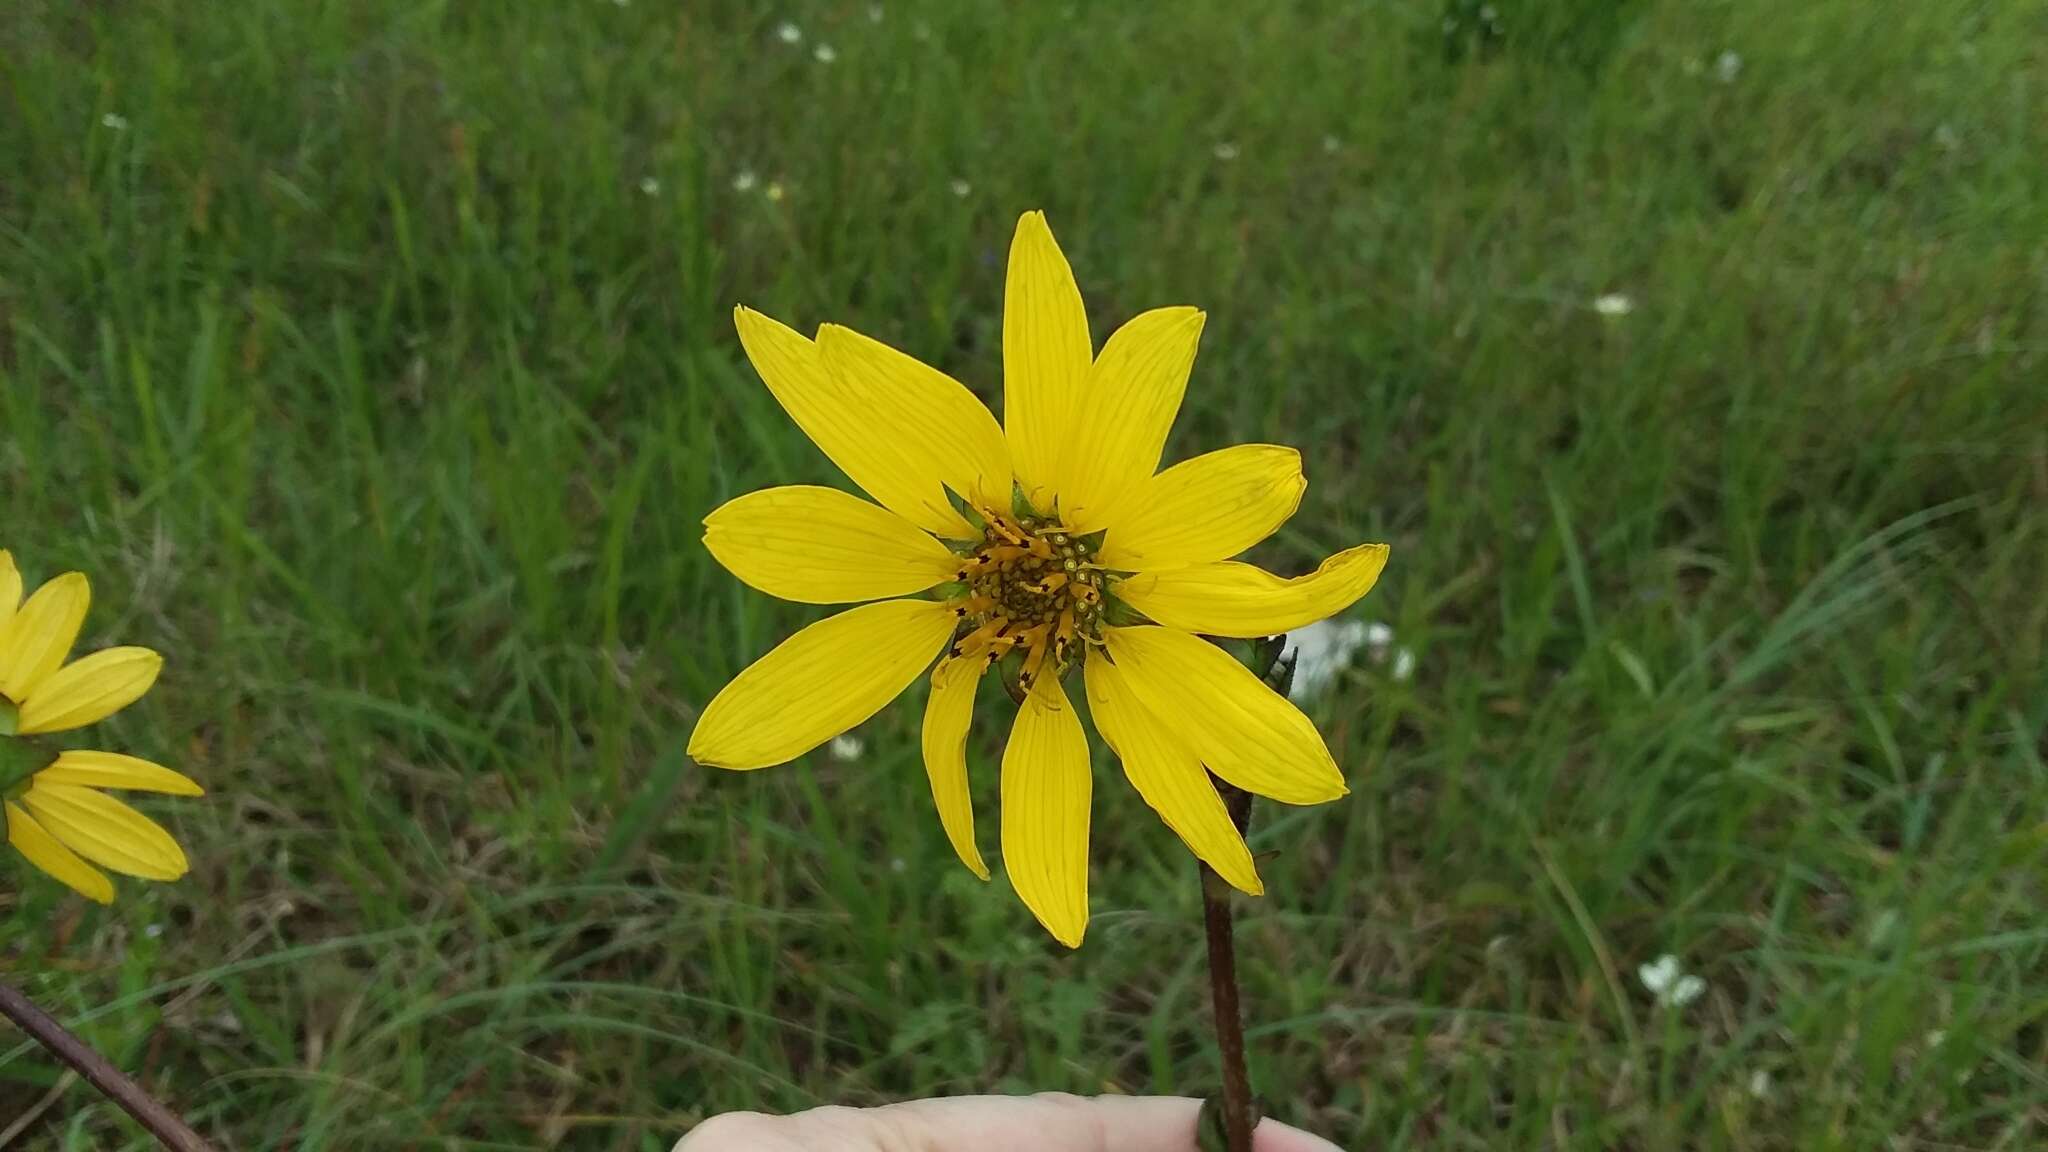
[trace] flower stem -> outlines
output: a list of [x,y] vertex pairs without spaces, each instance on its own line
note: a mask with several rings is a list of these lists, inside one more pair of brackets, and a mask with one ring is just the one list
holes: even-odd
[[[1215,1031],[1222,1074],[1222,1124],[1227,1152],[1252,1152],[1252,1133],[1256,1120],[1250,1083],[1245,1061],[1243,1029],[1235,955],[1231,886],[1204,863],[1200,870]],[[1253,796],[1219,780],[1215,783],[1241,836],[1248,826]]]
[[139,1085],[10,985],[0,981],[0,1015],[4,1015],[30,1037],[125,1110],[172,1152],[214,1152],[208,1144],[176,1114],[146,1093]]

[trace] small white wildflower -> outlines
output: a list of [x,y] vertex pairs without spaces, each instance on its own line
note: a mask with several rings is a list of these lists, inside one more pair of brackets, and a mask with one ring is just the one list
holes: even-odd
[[1631,297],[1622,293],[1607,293],[1596,298],[1591,306],[1601,316],[1616,317],[1628,315],[1634,310],[1634,303]]
[[1724,83],[1732,83],[1740,74],[1743,67],[1743,58],[1731,49],[1723,52],[1717,57],[1715,64],[1715,72],[1717,79]]
[[836,51],[830,44],[820,43],[813,49],[813,56],[819,63],[829,65],[836,61],[837,57]]
[[784,21],[776,28],[776,35],[783,42],[787,44],[797,44],[803,39],[803,32],[794,22]]
[[907,871],[907,862],[904,858],[896,857],[891,859],[890,864],[890,868],[893,873],[901,874]]
[[1407,681],[1412,677],[1416,662],[1413,652],[1409,649],[1404,647],[1397,650],[1392,663],[1391,674],[1396,681]]
[[829,755],[835,760],[843,762],[851,762],[859,759],[864,754],[864,743],[860,738],[850,735],[842,735],[831,739],[828,748]]
[[660,183],[654,176],[645,176],[639,182],[639,190],[644,194],[650,196],[658,195],[660,189]]
[[157,939],[161,937],[164,931],[164,926],[160,923],[151,923],[145,927],[144,932],[145,936],[150,939]]
[[784,199],[785,193],[784,186],[779,182],[770,182],[764,190],[764,197],[772,203],[779,203]]
[[1294,675],[1289,692],[1290,698],[1298,702],[1304,702],[1321,695],[1362,645],[1366,643],[1367,625],[1358,621],[1323,620],[1307,625],[1288,634],[1282,654],[1292,654],[1295,660]]
[[102,116],[100,123],[108,129],[116,131],[125,131],[129,126],[128,119],[116,113],[108,112]]
[[1341,150],[1342,144],[1338,137],[1334,135],[1327,134],[1322,137],[1321,146],[1323,151],[1327,154],[1335,154]]
[[972,186],[967,180],[955,178],[949,184],[950,191],[957,197],[964,199],[972,193]]
[[1382,622],[1375,621],[1366,624],[1363,634],[1365,644],[1372,650],[1376,659],[1383,658],[1394,637],[1394,631],[1392,627]]
[[1638,976],[1646,990],[1650,992],[1661,1008],[1683,1008],[1699,997],[1707,988],[1703,979],[1695,975],[1684,973],[1677,958],[1669,953],[1652,962],[1638,966]]
[[1213,148],[1213,153],[1217,159],[1228,162],[1237,159],[1239,155],[1239,150],[1235,144],[1227,141],[1217,143]]
[[1748,1091],[1750,1096],[1758,1100],[1764,1100],[1770,1097],[1773,1085],[1771,1074],[1767,1070],[1759,1069],[1752,1073],[1748,1081]]
[[743,169],[733,176],[732,187],[736,192],[746,193],[755,188],[758,182],[758,178],[755,172],[750,169]]

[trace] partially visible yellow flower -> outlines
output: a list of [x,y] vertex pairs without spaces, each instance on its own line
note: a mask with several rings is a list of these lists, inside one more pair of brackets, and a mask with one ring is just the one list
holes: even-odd
[[[139,758],[107,752],[74,750],[51,754],[21,739],[74,730],[106,718],[144,695],[156,680],[163,660],[155,651],[138,647],[112,647],[66,663],[87,611],[91,595],[86,577],[75,571],[48,581],[23,603],[21,578],[10,553],[0,550],[0,756],[0,807],[9,843],[36,866],[87,897],[105,904],[113,899],[113,884],[99,868],[151,880],[175,880],[188,870],[185,854],[164,829],[100,789],[122,789],[197,796],[203,789],[183,775]],[[37,767],[25,777],[7,779],[23,762]]]
[[1286,580],[1229,559],[1269,536],[1294,514],[1306,486],[1298,452],[1278,445],[1240,445],[1157,469],[1194,361],[1204,313],[1182,306],[1139,314],[1095,349],[1078,286],[1041,213],[1020,219],[1009,257],[1003,334],[1006,401],[1003,426],[963,385],[911,357],[843,327],[823,325],[814,341],[746,307],[735,312],[747,356],[793,420],[878,506],[831,488],[782,486],[737,497],[706,518],[706,548],[745,583],[785,599],[822,605],[873,601],[805,627],[741,673],[707,705],[690,740],[689,755],[709,765],[746,770],[789,761],[869,718],[938,660],[923,724],[923,750],[937,811],[959,858],[982,879],[990,874],[975,845],[964,745],[981,674],[1004,656],[1016,659],[1023,702],[1002,759],[1001,826],[1006,871],[1021,899],[1059,941],[1077,947],[1086,929],[1091,771],[1086,735],[1061,679],[1079,665],[1094,722],[1141,796],[1204,862],[1246,893],[1262,891],[1253,860],[1208,775],[1290,805],[1324,802],[1346,794],[1345,780],[1313,724],[1294,705],[1201,635],[1246,638],[1280,633],[1337,614],[1372,588],[1386,560],[1386,545],[1364,544],[1333,555],[1310,575]]

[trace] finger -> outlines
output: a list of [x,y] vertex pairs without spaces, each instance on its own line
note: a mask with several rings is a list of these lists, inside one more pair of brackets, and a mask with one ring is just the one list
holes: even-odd
[[[716,1117],[697,1128],[676,1152],[880,1152],[903,1147],[928,1148],[935,1152],[1196,1152],[1196,1122],[1201,1102],[1180,1097],[1083,1097],[1049,1094],[1030,1097],[963,1097],[915,1101],[872,1109],[824,1108],[780,1118],[747,1113]],[[1271,1120],[1261,1123],[1255,1134],[1255,1152],[1337,1152],[1335,1144]]]

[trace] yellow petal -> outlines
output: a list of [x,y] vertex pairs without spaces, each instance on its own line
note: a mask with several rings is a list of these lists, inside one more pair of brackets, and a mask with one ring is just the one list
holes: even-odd
[[19,606],[22,592],[22,579],[10,552],[6,550],[0,550],[0,635],[4,635],[5,627],[15,614]]
[[1001,784],[1002,852],[1006,873],[1021,899],[1055,938],[1072,949],[1080,945],[1088,922],[1087,865],[1091,783],[1088,748],[1081,724],[1055,676],[1042,676],[1021,707],[1003,756]]
[[1127,776],[1141,796],[1196,855],[1232,885],[1254,896],[1264,892],[1251,855],[1201,762],[1169,727],[1159,722],[1130,691],[1119,668],[1106,660],[1090,659],[1085,662],[1085,679],[1091,713],[1098,731],[1120,758]]
[[952,634],[956,620],[951,607],[929,600],[891,600],[852,608],[801,629],[738,675],[707,705],[692,734],[687,754],[702,764],[732,769],[754,769],[787,762],[868,719],[906,688],[929,665]]
[[1315,572],[1290,579],[1278,578],[1252,565],[1229,561],[1136,574],[1115,584],[1116,596],[1157,623],[1185,631],[1216,636],[1251,638],[1283,633],[1338,614],[1372,589],[1385,565],[1389,548],[1384,544],[1364,544],[1329,557]]
[[1183,631],[1155,626],[1104,629],[1105,646],[1131,690],[1153,715],[1176,732],[1217,776],[1241,788],[1290,804],[1317,804],[1344,796],[1349,791],[1321,736],[1305,715],[1228,653]]
[[1111,336],[1087,377],[1061,470],[1058,495],[1060,521],[1078,532],[1093,532],[1102,526],[1113,503],[1155,473],[1170,429],[1181,404],[1203,326],[1204,313],[1188,306],[1151,310],[1132,319]]
[[859,409],[880,414],[880,422],[886,423],[889,449],[916,466],[919,476],[934,474],[945,488],[971,502],[1008,509],[1013,486],[1009,445],[991,412],[969,389],[951,377],[894,348],[845,327],[827,324],[820,327],[817,344],[828,368]]
[[1100,562],[1111,569],[1142,571],[1206,563],[1229,558],[1267,537],[1293,515],[1306,488],[1297,451],[1281,446],[1249,443],[1191,458],[1159,473],[1132,490],[1109,511]]
[[39,682],[20,706],[18,730],[21,735],[45,734],[78,728],[102,720],[143,696],[158,678],[163,657],[148,648],[119,647],[96,652],[63,667]]
[[60,667],[75,641],[90,604],[90,587],[84,575],[73,571],[42,584],[0,633],[0,694],[18,702],[24,701],[37,684]]
[[960,860],[980,878],[987,881],[991,875],[976,845],[965,753],[975,697],[983,666],[979,659],[943,659],[934,673],[922,729],[923,755],[936,807],[946,833]]
[[[924,397],[891,398],[861,393],[842,375],[831,372],[813,341],[760,313],[743,307],[735,310],[735,324],[750,361],[790,417],[848,477],[886,507],[928,531],[951,538],[968,538],[975,533],[946,499],[943,474],[930,450],[897,433],[906,406]],[[919,421],[941,422],[948,413],[920,412]]]
[[36,774],[35,778],[39,783],[132,790],[186,796],[201,796],[205,792],[197,783],[177,772],[137,757],[102,751],[72,750],[62,752],[53,763]]
[[47,784],[37,777],[22,798],[22,804],[49,833],[84,859],[118,873],[154,880],[176,880],[189,869],[186,856],[166,830],[120,801],[88,788]]
[[111,904],[114,893],[111,881],[62,844],[19,806],[11,802],[3,805],[9,843],[33,865],[82,895],[101,904]]
[[1018,482],[1038,511],[1050,513],[1075,412],[1091,366],[1093,351],[1084,304],[1069,264],[1056,243],[1042,212],[1032,211],[1020,217],[1013,239],[1006,278],[1003,338],[1004,357],[1005,425]]
[[847,603],[913,594],[955,578],[962,560],[931,536],[895,513],[837,489],[808,486],[786,486],[757,491],[729,501],[706,518],[705,546],[720,563],[749,585],[785,600],[818,604]]

